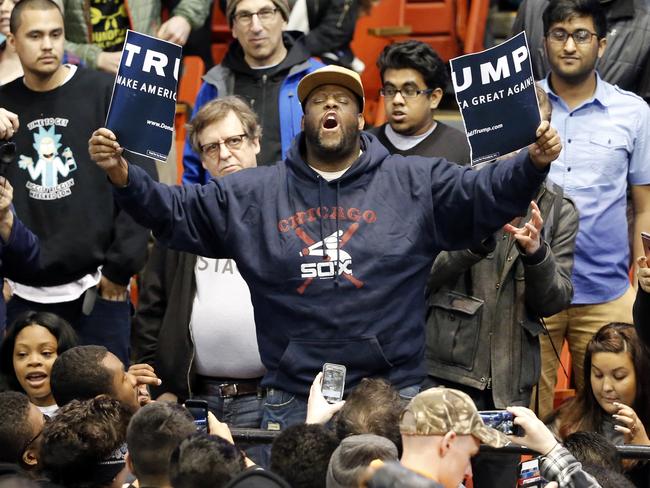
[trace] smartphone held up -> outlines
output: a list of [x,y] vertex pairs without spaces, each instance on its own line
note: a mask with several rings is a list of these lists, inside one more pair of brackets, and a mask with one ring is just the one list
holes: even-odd
[[183,404],[193,417],[198,432],[206,433],[209,434],[208,413],[208,404],[206,400],[189,399]]
[[342,400],[345,387],[345,383],[346,369],[343,365],[331,363],[325,363],[323,366],[322,393],[324,398],[330,403],[335,403]]

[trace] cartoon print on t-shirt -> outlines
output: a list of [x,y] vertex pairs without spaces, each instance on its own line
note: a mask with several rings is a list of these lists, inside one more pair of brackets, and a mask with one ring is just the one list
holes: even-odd
[[74,178],[59,184],[59,176],[65,178],[73,171],[77,169],[76,161],[70,148],[66,147],[59,157],[59,150],[62,145],[60,141],[62,136],[55,131],[55,125],[51,125],[48,130],[39,125],[38,132],[34,134],[34,142],[33,146],[38,156],[36,164],[32,158],[21,154],[18,162],[19,168],[28,171],[32,182],[28,182],[26,186],[29,190],[30,197],[39,200],[52,200],[71,195],[70,187],[74,185]]

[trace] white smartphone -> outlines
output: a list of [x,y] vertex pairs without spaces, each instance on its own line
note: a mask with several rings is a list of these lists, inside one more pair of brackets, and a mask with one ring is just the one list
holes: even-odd
[[322,392],[325,399],[330,403],[334,403],[342,400],[345,386],[346,367],[340,364],[326,363],[323,366]]

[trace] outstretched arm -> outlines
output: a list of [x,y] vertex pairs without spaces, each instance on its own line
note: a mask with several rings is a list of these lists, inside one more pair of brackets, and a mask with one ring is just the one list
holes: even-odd
[[537,132],[537,141],[524,151],[512,158],[490,165],[479,171],[475,171],[439,161],[433,165],[430,177],[433,209],[433,226],[436,241],[439,249],[451,250],[471,248],[496,231],[516,216],[525,214],[527,206],[546,176],[550,163],[559,155],[561,148],[557,131],[544,121],[540,125]]
[[208,257],[231,257],[224,249],[224,241],[229,222],[228,211],[228,195],[223,186],[212,181],[206,185],[169,186],[157,182],[138,166],[129,164],[122,155],[123,149],[110,130],[103,128],[94,132],[89,142],[89,150],[91,157],[107,174],[114,187],[115,198],[121,209],[125,211],[139,224],[152,230],[155,237],[168,247]]

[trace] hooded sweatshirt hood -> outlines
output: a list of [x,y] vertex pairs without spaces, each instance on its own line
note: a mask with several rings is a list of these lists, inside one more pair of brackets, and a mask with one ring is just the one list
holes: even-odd
[[283,32],[283,41],[287,51],[286,57],[278,64],[269,68],[254,69],[249,66],[245,59],[245,53],[239,41],[235,40],[230,46],[222,64],[235,74],[234,94],[242,97],[247,100],[258,116],[263,130],[263,137],[260,141],[261,149],[258,158],[258,164],[263,165],[280,160],[282,156],[281,122],[278,110],[278,101],[284,80],[295,70],[301,70],[305,68],[303,64],[307,62],[310,56],[303,42],[303,34],[298,32]]

